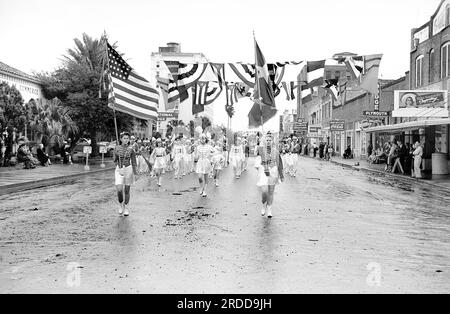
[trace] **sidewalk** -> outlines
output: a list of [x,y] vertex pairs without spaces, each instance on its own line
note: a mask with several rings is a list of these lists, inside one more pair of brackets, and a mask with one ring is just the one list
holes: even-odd
[[[331,158],[330,162],[341,166],[348,167],[355,170],[375,173],[401,180],[409,182],[422,183],[443,188],[450,189],[450,175],[435,175],[428,177],[424,179],[419,179],[413,178],[409,175],[404,175],[396,173],[384,172],[385,164],[369,164],[366,160],[352,159],[344,159],[338,156],[335,156]],[[307,156],[301,155],[303,157],[308,157],[314,159],[320,160],[319,157],[315,158],[311,156]],[[357,162],[360,166],[356,166]]]
[[47,167],[42,167],[40,166],[34,169],[24,169],[16,167],[0,167],[0,195],[36,188],[69,182],[88,174],[93,174],[99,172],[108,171],[115,168],[115,166],[111,158],[110,159],[105,160],[105,168],[100,167],[101,160],[93,160],[92,165],[90,162],[90,170],[85,170],[84,168],[85,164],[75,163],[72,165],[67,165],[59,163],[53,164]]

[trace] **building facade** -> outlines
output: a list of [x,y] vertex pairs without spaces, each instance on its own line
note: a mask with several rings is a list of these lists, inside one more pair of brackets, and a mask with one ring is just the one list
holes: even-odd
[[[410,89],[420,91],[443,90],[448,92],[450,88],[450,0],[442,0],[435,12],[425,24],[411,31],[410,74]],[[450,120],[447,116],[437,117],[425,114],[420,116],[405,116],[401,118],[392,118],[389,125],[381,127],[370,128],[368,132],[375,133],[375,137],[383,133],[391,138],[398,138],[409,144],[419,141],[424,146],[424,163],[425,171],[435,174],[446,174],[450,165],[450,151],[448,141],[450,137]]]
[[11,86],[15,86],[21,94],[24,100],[24,103],[27,103],[31,100],[40,101],[38,100],[43,100],[42,86],[40,81],[35,77],[26,73],[16,69],[0,61],[0,82],[6,82]]
[[[151,53],[151,70],[155,75],[151,79],[151,83],[159,89],[158,78],[166,78],[170,76],[169,70],[165,65],[164,61],[177,61],[181,63],[191,64],[192,63],[206,63],[209,61],[203,53],[193,53],[181,52],[181,44],[172,42],[163,47],[159,47],[159,51]],[[177,101],[169,105],[164,97],[160,97],[158,112],[172,113],[177,120],[182,120],[187,125],[189,121],[194,120],[199,117],[206,116],[213,122],[214,114],[213,105],[205,106],[205,111],[196,115],[192,115],[192,98],[190,94],[188,99],[181,103]],[[165,132],[169,119],[158,122],[158,130],[164,132]]]

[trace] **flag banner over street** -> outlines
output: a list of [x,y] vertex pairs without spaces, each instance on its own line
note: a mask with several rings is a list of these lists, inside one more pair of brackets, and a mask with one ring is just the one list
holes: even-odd
[[147,80],[137,74],[108,43],[108,55],[110,80],[109,107],[111,108],[144,120],[157,120],[157,107],[159,100],[159,92],[149,84]]

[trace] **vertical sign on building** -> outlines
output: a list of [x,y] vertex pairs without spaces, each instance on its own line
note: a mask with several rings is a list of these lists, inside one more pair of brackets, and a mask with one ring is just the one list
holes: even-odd
[[283,117],[284,116],[280,115],[280,132],[279,130],[280,133],[283,132]]
[[377,112],[379,111],[380,107],[380,102],[381,90],[381,86],[379,82],[378,81],[378,85],[377,94],[375,95],[374,102],[374,111]]

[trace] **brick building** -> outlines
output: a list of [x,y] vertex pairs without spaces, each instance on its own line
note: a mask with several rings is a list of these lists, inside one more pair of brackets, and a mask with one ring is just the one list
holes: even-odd
[[[420,91],[443,90],[447,92],[450,88],[450,0],[442,0],[435,12],[426,23],[418,28],[414,28],[411,32],[410,75],[410,89]],[[372,128],[367,131],[373,133],[373,138],[379,138],[381,134],[390,135],[391,139],[398,138],[407,143],[421,142],[424,147],[425,170],[436,174],[446,174],[450,165],[449,154],[449,138],[450,120],[446,111],[445,116],[437,117],[431,114],[402,116],[401,118],[390,119],[390,125]]]

